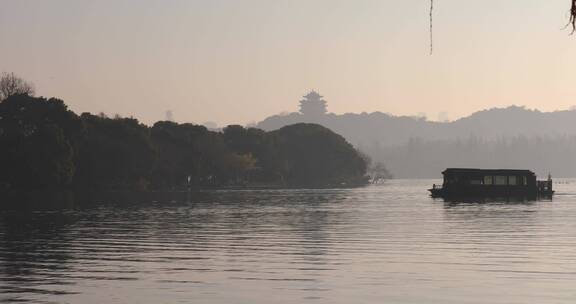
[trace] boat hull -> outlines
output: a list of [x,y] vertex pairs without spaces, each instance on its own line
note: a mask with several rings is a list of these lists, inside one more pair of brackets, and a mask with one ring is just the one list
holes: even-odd
[[433,198],[505,198],[514,197],[530,199],[545,198],[551,197],[555,191],[550,190],[546,191],[538,191],[538,189],[533,189],[526,187],[493,187],[479,186],[481,187],[467,186],[469,187],[449,188],[433,188],[428,190]]

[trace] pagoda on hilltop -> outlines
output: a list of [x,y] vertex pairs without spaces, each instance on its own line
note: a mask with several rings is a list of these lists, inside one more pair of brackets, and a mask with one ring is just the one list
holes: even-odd
[[326,114],[327,110],[326,101],[321,98],[324,98],[320,94],[313,90],[303,97],[305,98],[300,101],[300,113],[306,116],[321,116]]

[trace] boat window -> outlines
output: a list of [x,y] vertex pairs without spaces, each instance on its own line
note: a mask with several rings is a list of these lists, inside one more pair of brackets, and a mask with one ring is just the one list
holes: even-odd
[[475,185],[481,185],[483,181],[481,180],[472,180],[471,179],[470,184]]
[[484,184],[487,185],[492,185],[493,183],[493,177],[491,176],[484,176]]
[[528,177],[524,176],[522,178],[522,185],[525,185],[523,186],[527,185],[527,178]]
[[507,176],[494,176],[494,184],[497,185],[507,185]]
[[508,179],[508,184],[511,185],[515,185],[519,184],[517,182],[517,177],[515,176],[509,176]]

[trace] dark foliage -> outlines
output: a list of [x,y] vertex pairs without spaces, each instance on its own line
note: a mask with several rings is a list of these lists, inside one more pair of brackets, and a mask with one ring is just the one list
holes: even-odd
[[149,127],[132,118],[97,116],[87,113],[78,116],[69,110],[62,100],[31,97],[27,95],[13,95],[0,103],[0,190],[23,190],[49,188],[71,188],[97,190],[144,190],[151,189],[174,190],[195,187],[246,186],[312,186],[317,187],[351,185],[363,182],[366,169],[366,162],[353,147],[340,136],[321,126],[312,124],[300,124],[283,128],[273,132],[233,125],[226,128],[221,132],[210,131],[202,126],[162,121]]
[[80,123],[76,115],[69,111],[62,101],[54,98],[48,99],[31,97],[27,95],[13,95],[0,104],[0,184],[17,188],[40,187],[66,185],[70,183],[75,171],[73,141],[77,136]]
[[362,182],[359,178],[364,176],[367,165],[364,159],[343,137],[334,133],[325,127],[315,124],[301,123],[284,127],[271,133],[281,157],[281,173],[287,183],[291,185],[299,186],[314,185],[312,186],[351,184]]
[[125,189],[145,189],[147,185],[147,179],[154,166],[156,158],[156,152],[149,135],[148,127],[131,118],[110,118],[95,116],[84,112],[80,117],[82,123],[83,135],[78,144],[77,173],[74,181],[77,186],[85,186],[98,188],[107,187]]

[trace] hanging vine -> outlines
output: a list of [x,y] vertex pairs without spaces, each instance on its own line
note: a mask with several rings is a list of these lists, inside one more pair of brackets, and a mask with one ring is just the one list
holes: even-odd
[[[570,0],[571,2],[570,17],[569,23],[565,26],[567,27],[571,27],[572,29],[570,35],[576,33],[576,0]],[[430,0],[429,19],[430,17],[429,23],[430,45],[430,54],[434,53],[433,52],[433,16],[434,4],[434,0]]]
[[[429,15],[430,19],[429,23],[430,41],[430,55],[434,54],[433,53],[433,14],[434,4],[434,0],[430,0],[430,8]],[[575,1],[576,3],[576,0],[572,0]]]
[[571,0],[572,3],[570,13],[570,19],[568,25],[567,23],[567,27],[570,26],[572,27],[571,35],[575,33],[576,31],[576,0]]

